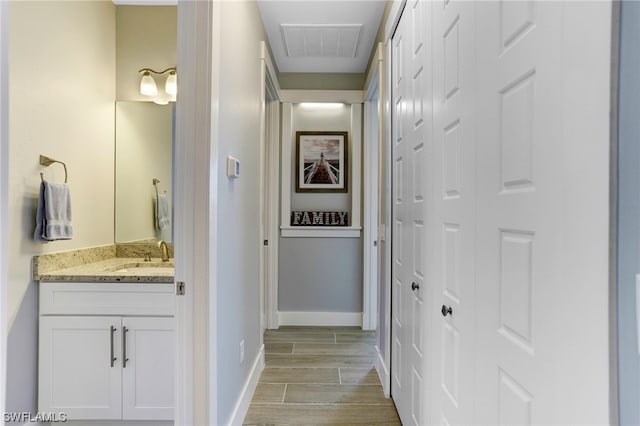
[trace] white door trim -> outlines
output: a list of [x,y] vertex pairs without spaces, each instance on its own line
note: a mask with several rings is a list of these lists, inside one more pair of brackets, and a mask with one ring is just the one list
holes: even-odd
[[385,395],[391,397],[391,368],[393,355],[391,350],[392,340],[391,332],[392,302],[391,292],[392,282],[392,258],[393,244],[392,225],[393,221],[392,212],[392,119],[391,115],[392,101],[392,43],[391,39],[396,29],[407,0],[394,1],[385,25],[384,58],[381,69],[383,70],[381,79],[382,95],[382,113],[383,141],[381,149],[382,168],[386,171],[382,185],[382,190],[386,194],[385,203],[380,208],[385,210],[383,216],[388,223],[382,223],[381,229],[385,234],[378,236],[385,239],[385,251],[381,254],[387,267],[385,276],[378,277],[385,281],[381,291],[385,291],[386,311],[384,352],[382,355],[386,364],[386,376],[382,383]]
[[216,217],[218,161],[218,115],[220,52],[220,2],[209,0],[194,2],[178,2],[178,66],[181,75],[176,112],[176,146],[174,183],[176,197],[175,212],[175,236],[176,280],[186,282],[186,295],[176,297],[176,398],[175,425],[211,424],[217,417],[217,339],[215,331],[217,327],[216,297],[217,289],[217,221]]
[[[260,54],[261,64],[261,76],[260,127],[261,167],[260,176],[264,176],[264,169],[268,163],[269,183],[268,193],[270,197],[265,207],[264,197],[260,197],[260,234],[259,243],[263,244],[262,240],[268,240],[268,265],[263,264],[264,257],[260,256],[260,282],[261,296],[260,300],[261,312],[261,330],[279,328],[278,319],[278,255],[279,201],[279,172],[280,168],[279,157],[280,112],[279,102],[280,96],[280,90],[274,66],[265,42],[261,42]],[[269,225],[266,231],[262,226],[262,218],[266,213]],[[261,179],[260,195],[264,193],[264,183]],[[268,279],[265,280],[264,267],[269,271]],[[261,245],[260,252],[265,248]]]
[[[387,116],[388,98],[390,91],[387,87],[387,78],[385,58],[389,57],[385,50],[385,43],[379,43],[373,60],[377,65],[371,67],[366,86],[368,94],[375,76],[378,102],[376,106],[378,118],[377,122],[378,146],[377,167],[378,173],[376,185],[378,220],[375,236],[378,242],[377,255],[377,282],[374,283],[377,294],[376,308],[377,352],[376,368],[382,384],[385,396],[390,396],[391,378],[390,372],[391,294],[391,241],[388,237],[390,227],[386,222],[391,215],[391,200],[389,175],[391,171],[390,152],[390,126],[386,120]],[[385,300],[385,307],[380,307],[381,300]],[[384,309],[385,316],[381,319],[381,309]],[[381,341],[381,336],[384,336],[385,342]]]
[[[8,181],[9,177],[8,170],[9,140],[8,133],[8,113],[9,109],[8,82],[9,65],[8,58],[8,1],[0,0],[0,283],[8,283],[8,267],[7,263],[8,255],[7,249],[8,221]],[[7,324],[8,320],[7,303],[7,286],[3,284],[0,288],[0,384],[0,412],[5,412],[7,341]]]
[[280,102],[276,100],[271,102],[269,110],[269,118],[271,122],[269,138],[269,161],[272,166],[270,170],[269,180],[271,185],[270,194],[270,228],[269,243],[271,247],[269,285],[267,311],[267,321],[266,326],[269,328],[278,328],[278,295],[279,267],[279,218],[280,196],[279,188],[280,170],[280,155],[279,151],[280,145],[279,141],[280,137]]
[[365,118],[364,122],[363,167],[364,171],[363,194],[364,199],[363,226],[363,312],[362,327],[366,330],[376,330],[378,322],[378,234],[379,203],[378,192],[378,184],[379,168],[378,164],[381,129],[380,123],[382,119],[380,115],[380,85],[381,49],[380,45],[376,50],[365,90],[364,114]]
[[363,231],[363,318],[362,328],[366,330],[375,330],[377,322],[377,294],[376,289],[377,285],[377,222],[377,216],[373,210],[377,210],[377,121],[371,120],[377,116],[377,101],[367,99],[365,103],[365,117],[363,155],[364,159],[363,163],[364,175],[363,190],[364,194]]

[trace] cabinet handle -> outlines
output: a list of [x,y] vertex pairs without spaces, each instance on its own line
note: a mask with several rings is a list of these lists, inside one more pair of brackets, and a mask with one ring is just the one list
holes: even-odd
[[127,327],[123,326],[122,341],[123,355],[123,368],[126,368],[128,359],[126,355],[126,334],[129,330]]
[[114,367],[114,364],[117,359],[118,358],[114,356],[114,335],[117,330],[115,326],[111,325],[113,326],[110,326],[110,367]]

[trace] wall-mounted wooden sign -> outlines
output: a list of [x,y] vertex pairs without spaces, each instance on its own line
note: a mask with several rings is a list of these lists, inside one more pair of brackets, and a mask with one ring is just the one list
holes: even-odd
[[291,211],[291,226],[348,226],[348,211]]

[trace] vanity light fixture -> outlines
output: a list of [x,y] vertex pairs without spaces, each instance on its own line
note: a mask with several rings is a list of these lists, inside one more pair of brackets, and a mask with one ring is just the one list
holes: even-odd
[[150,74],[149,70],[144,70],[144,72],[140,82],[140,94],[147,96],[156,96],[158,92],[156,83],[154,79]]
[[165,84],[165,92],[170,95],[175,96],[177,93],[177,78],[176,71],[175,69],[171,70],[167,78]]
[[159,72],[149,68],[143,68],[138,71],[142,76],[140,83],[140,94],[147,96],[158,96],[158,90],[155,79],[151,74],[160,75],[169,73],[165,82],[165,92],[167,95],[174,96],[177,94],[177,75],[175,67],[171,67]]

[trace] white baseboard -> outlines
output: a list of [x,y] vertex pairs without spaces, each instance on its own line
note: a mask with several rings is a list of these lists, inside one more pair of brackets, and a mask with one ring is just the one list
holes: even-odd
[[366,315],[363,311],[362,318],[362,326],[363,330],[375,330],[375,327],[373,328],[370,327],[370,317],[367,313]]
[[375,347],[377,355],[376,360],[375,367],[382,385],[385,397],[390,397],[390,374],[388,368],[386,364],[383,356],[380,351],[377,345]]
[[305,312],[279,311],[279,326],[362,326],[362,312]]
[[174,422],[170,420],[168,421],[153,421],[131,420],[67,420],[63,422],[28,422],[21,425],[14,423],[8,422],[7,425],[28,426],[54,426],[58,425],[73,426],[173,426]]
[[264,353],[264,344],[260,349],[260,350],[255,360],[248,378],[247,379],[229,420],[228,425],[242,425],[248,410],[260,376],[265,364]]
[[130,420],[70,420],[65,422],[49,423],[29,423],[24,425],[35,426],[39,425],[44,426],[55,426],[59,425],[72,426],[174,426],[174,421],[144,421],[136,420],[138,421]]

